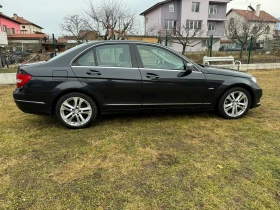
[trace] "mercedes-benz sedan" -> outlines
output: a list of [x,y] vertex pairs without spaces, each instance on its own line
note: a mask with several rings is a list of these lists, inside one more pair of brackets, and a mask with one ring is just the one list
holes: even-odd
[[176,109],[210,111],[216,109],[223,118],[234,119],[243,117],[249,110],[260,105],[262,91],[257,83],[257,79],[248,74],[226,69],[221,69],[210,66],[198,65],[185,57],[161,45],[148,43],[128,41],[100,41],[82,44],[63,53],[47,61],[19,66],[17,77],[17,87],[13,94],[16,105],[24,112],[35,114],[49,114],[56,115],[59,121],[68,128],[83,128],[94,122],[98,114],[127,111]]

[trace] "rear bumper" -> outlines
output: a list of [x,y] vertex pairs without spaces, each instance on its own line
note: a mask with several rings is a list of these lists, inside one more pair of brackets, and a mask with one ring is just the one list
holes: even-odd
[[47,114],[51,114],[51,109],[50,105],[42,101],[34,100],[33,98],[26,96],[16,89],[13,93],[13,97],[16,104],[19,109],[23,112],[33,114],[43,114],[41,115]]

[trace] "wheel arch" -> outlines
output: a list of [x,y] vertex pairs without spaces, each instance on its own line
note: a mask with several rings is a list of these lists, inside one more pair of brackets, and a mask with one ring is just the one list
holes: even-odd
[[237,88],[238,87],[243,88],[248,91],[251,97],[251,102],[250,109],[253,108],[255,99],[256,97],[252,88],[253,87],[249,87],[251,86],[244,83],[236,83],[231,85],[230,85],[226,87],[226,88],[222,90],[224,91],[221,91],[217,97],[216,104],[215,102],[215,107],[216,109],[218,105],[221,98],[224,94],[227,91],[233,88]]
[[88,91],[87,91],[84,89],[68,89],[66,90],[65,90],[61,92],[57,95],[55,97],[51,105],[51,114],[55,115],[55,111],[56,105],[59,99],[63,96],[70,93],[79,93],[84,94],[91,98],[95,103],[97,108],[97,113],[100,114],[101,112],[101,104],[99,100],[97,100],[97,97],[92,94]]

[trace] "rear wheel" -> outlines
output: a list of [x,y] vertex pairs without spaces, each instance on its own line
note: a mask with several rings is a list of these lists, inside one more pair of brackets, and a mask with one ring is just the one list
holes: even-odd
[[223,96],[221,98],[218,105],[218,110],[221,116],[228,119],[237,119],[242,117],[247,113],[250,108],[251,104],[251,97],[249,93],[246,89],[238,87],[237,88],[233,88],[225,92]]
[[56,105],[56,115],[61,124],[69,128],[84,128],[88,126],[96,119],[97,113],[97,108],[94,102],[91,98],[84,94],[80,93],[69,93],[69,94],[62,96],[58,101]]

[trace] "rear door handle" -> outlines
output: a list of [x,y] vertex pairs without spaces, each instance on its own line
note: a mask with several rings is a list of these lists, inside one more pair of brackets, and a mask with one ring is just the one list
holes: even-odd
[[100,73],[101,72],[91,69],[85,73],[89,74],[87,75],[96,75],[100,76],[102,74]]
[[147,73],[146,76],[148,78],[152,80],[156,80],[160,79],[159,75],[151,73]]

